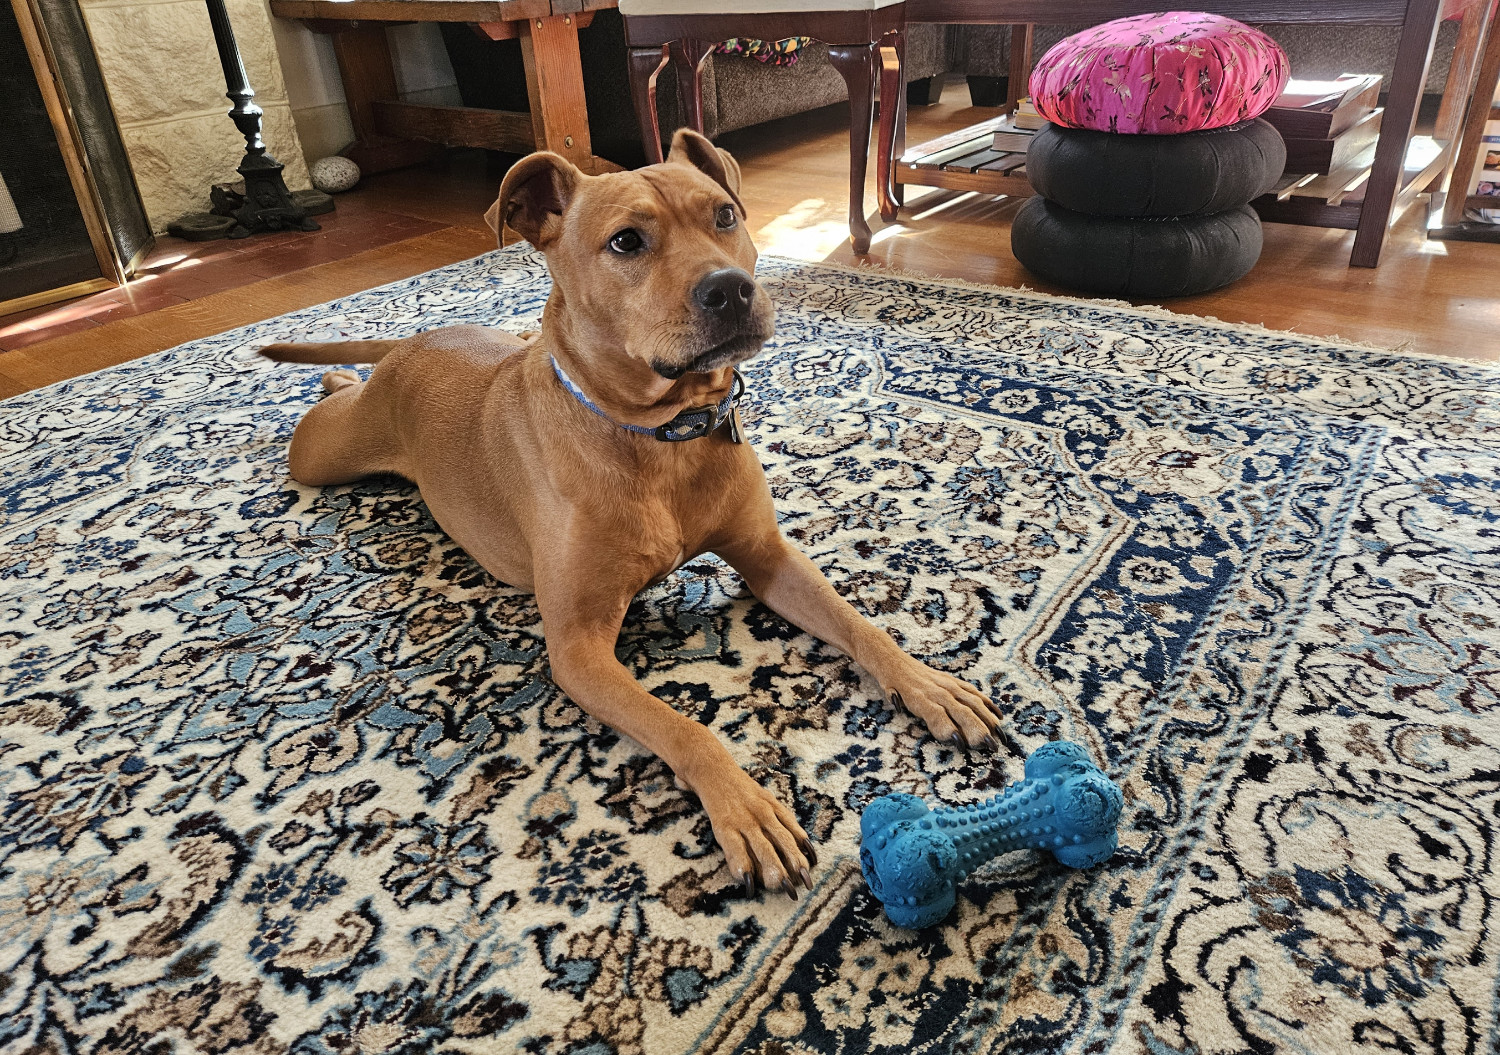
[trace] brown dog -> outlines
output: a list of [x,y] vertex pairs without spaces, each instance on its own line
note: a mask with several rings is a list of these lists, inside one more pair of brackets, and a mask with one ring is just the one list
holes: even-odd
[[[756,354],[773,333],[770,299],[752,277],[757,255],[744,226],[738,165],[699,134],[679,131],[667,162],[635,171],[588,177],[559,155],[538,152],[522,160],[506,175],[493,213],[544,253],[554,282],[538,335],[527,341],[478,325],[436,329],[404,340],[269,346],[261,353],[281,361],[319,363],[380,362],[365,383],[349,370],[324,374],[328,396],[300,421],[290,445],[291,474],[309,486],[345,483],[373,474],[395,473],[414,482],[440,525],[499,581],[535,591],[556,683],[589,714],[654,751],[701,800],[733,873],[753,892],[755,879],[793,895],[816,857],[793,812],[743,772],[714,733],[645,691],[614,656],[616,640],[631,598],[697,555],[711,550],[740,572],[757,598],[794,624],[848,653],[940,738],[992,746],[999,720],[989,699],[972,686],[912,659],[844,600],[779,530],[764,472],[725,401],[737,392],[734,365]],[[672,433],[700,434],[684,443],[650,434],[669,422]],[[564,376],[594,405],[588,407],[565,385]]]

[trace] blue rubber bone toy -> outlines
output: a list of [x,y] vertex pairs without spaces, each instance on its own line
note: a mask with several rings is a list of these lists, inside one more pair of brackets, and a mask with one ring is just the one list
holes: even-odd
[[1069,741],[1053,741],[1035,750],[1025,762],[1024,777],[987,802],[966,806],[931,809],[917,796],[899,793],[885,795],[871,803],[862,813],[860,858],[863,874],[893,925],[910,928],[926,927],[941,921],[955,905],[955,885],[991,858],[1020,848],[1048,850],[1065,866],[1084,869],[1107,860],[1115,852],[1122,797],[1119,788],[1092,762],[1082,747]]

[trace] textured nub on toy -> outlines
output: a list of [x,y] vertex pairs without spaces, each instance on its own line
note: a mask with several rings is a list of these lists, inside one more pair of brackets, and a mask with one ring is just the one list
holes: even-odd
[[1025,777],[986,802],[960,807],[930,808],[918,797],[899,793],[884,796],[867,806],[861,818],[861,868],[870,888],[883,905],[892,924],[918,929],[941,921],[954,906],[956,885],[978,866],[1003,853],[1024,848],[1048,851],[1065,866],[1083,869],[1107,860],[1115,852],[1122,797],[1119,788],[1094,765],[1080,745],[1056,740],[1037,749],[1025,762]]

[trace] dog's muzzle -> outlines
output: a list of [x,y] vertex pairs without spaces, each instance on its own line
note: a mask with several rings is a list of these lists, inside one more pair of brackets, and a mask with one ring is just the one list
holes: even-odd
[[665,379],[674,380],[689,372],[707,372],[735,365],[756,355],[773,334],[768,301],[757,303],[758,285],[750,274],[740,268],[723,268],[707,274],[692,290],[690,301],[698,316],[702,343],[708,346],[685,361],[654,360],[651,364],[653,370]]

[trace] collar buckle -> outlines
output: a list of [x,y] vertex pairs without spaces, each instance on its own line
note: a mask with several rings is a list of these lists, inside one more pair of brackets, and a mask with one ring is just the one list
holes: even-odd
[[653,433],[656,439],[663,442],[682,442],[696,439],[712,431],[712,427],[716,426],[715,417],[717,406],[703,406],[682,411],[670,421],[656,428]]
[[[682,442],[697,439],[712,433],[733,418],[745,386],[742,376],[736,368],[733,373],[730,391],[718,404],[695,407],[682,411],[672,419],[654,430],[654,436],[660,442]],[[734,442],[742,442],[736,431]]]

